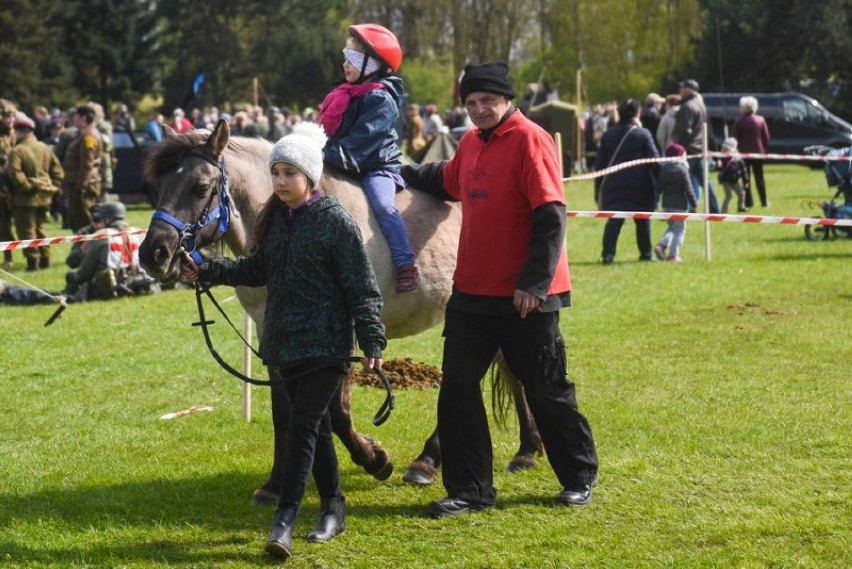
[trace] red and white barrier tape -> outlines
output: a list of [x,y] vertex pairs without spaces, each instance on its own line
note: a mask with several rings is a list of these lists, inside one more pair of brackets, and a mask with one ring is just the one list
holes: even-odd
[[118,235],[142,235],[146,233],[148,229],[135,229],[126,232],[98,233],[77,235],[61,237],[55,237],[15,241],[0,242],[0,251],[12,251],[18,249],[34,248],[45,246],[52,246],[67,243],[73,243],[98,240],[114,237]]
[[[599,170],[579,175],[563,178],[563,182],[569,182],[593,179],[618,171],[639,165],[656,163],[673,162],[687,159],[702,158],[701,153],[684,157],[664,157],[639,159],[621,163]],[[830,156],[808,155],[778,154],[739,153],[738,156],[745,159],[777,160],[794,161],[817,161],[821,162],[832,161],[852,161],[852,156]],[[721,158],[729,155],[718,152],[708,152],[707,156],[711,158]]]
[[821,218],[803,217],[760,216],[746,215],[712,214],[663,212],[633,212],[611,211],[567,211],[567,217],[590,218],[609,218],[655,220],[698,221],[749,223],[840,226],[852,227],[852,219]]
[[[669,220],[758,223],[804,225],[847,226],[852,226],[852,220],[847,219],[803,217],[714,214],[659,212],[586,211],[585,211],[567,211],[567,217]],[[132,235],[143,235],[148,229],[137,229],[131,231],[108,234],[97,234],[79,235],[18,241],[0,242],[0,251],[9,251],[20,249],[96,240],[123,234]]]

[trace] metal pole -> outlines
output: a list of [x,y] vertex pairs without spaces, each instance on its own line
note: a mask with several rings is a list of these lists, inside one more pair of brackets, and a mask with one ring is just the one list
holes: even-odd
[[[565,177],[563,161],[561,133],[557,131],[553,135],[557,151],[558,162],[559,166],[560,176]],[[572,175],[569,171],[568,176]]]
[[[709,162],[707,154],[708,152],[708,135],[707,124],[705,121],[703,124],[702,149],[703,147],[702,155],[703,177],[704,210],[705,214],[710,214],[709,197]],[[705,219],[705,260],[709,262],[711,258],[710,221]]]
[[[247,383],[243,383],[242,415],[247,422],[251,422],[252,408],[252,397],[251,384]],[[252,364],[251,360],[252,354],[251,350],[248,345],[243,345],[243,374],[251,378],[251,370]],[[243,311],[243,335],[250,344],[252,342],[253,322],[249,315]]]

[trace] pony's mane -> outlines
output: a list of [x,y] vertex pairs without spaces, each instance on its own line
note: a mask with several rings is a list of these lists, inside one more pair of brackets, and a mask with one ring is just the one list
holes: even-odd
[[[161,142],[151,146],[145,158],[143,165],[143,174],[145,181],[155,186],[159,178],[168,172],[175,169],[184,159],[188,152],[201,146],[207,141],[211,131],[201,129],[166,138]],[[267,145],[268,141],[250,138],[230,137],[227,148],[233,151],[252,151],[251,147],[257,145]]]

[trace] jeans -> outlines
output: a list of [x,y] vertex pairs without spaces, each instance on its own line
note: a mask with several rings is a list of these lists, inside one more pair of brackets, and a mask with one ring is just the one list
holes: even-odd
[[[703,172],[703,158],[689,158],[688,162],[690,174],[690,178],[695,195],[699,205],[698,211],[702,210],[700,205],[702,192]],[[717,199],[712,182],[708,177],[708,190],[709,212],[715,214],[720,212]]]
[[367,175],[361,182],[371,209],[390,248],[393,263],[396,268],[414,264],[415,258],[410,243],[407,230],[401,216],[394,203],[396,191],[396,184],[392,179],[379,173]]
[[[686,229],[686,222],[681,220],[667,220],[667,228],[659,240],[659,244],[668,249],[667,258],[678,258],[680,249],[684,241]],[[677,210],[665,209],[666,212],[682,212],[681,210]]]
[[743,188],[739,182],[733,183],[727,182],[723,182],[722,185],[725,192],[725,196],[721,209],[722,213],[728,213],[729,204],[733,196],[736,195],[737,199],[737,211],[741,212],[745,210],[744,192]]
[[559,312],[534,312],[522,319],[519,315],[482,315],[447,308],[444,331],[443,376],[438,398],[438,427],[442,458],[442,480],[448,496],[488,506],[496,502],[496,491],[493,486],[493,452],[487,417],[480,384],[498,349],[502,349],[509,367],[523,385],[531,411],[547,451],[547,457],[561,485],[567,489],[577,489],[591,483],[597,473],[598,461],[591,429],[587,420],[580,412],[576,401],[574,384],[568,381],[565,348],[559,329]]
[[[625,220],[618,218],[611,218],[606,221],[603,237],[603,244],[602,258],[614,258],[616,253],[616,246],[623,225]],[[652,251],[650,221],[641,219],[635,219],[636,240],[641,259],[649,260],[652,259]]]
[[313,474],[320,497],[326,499],[342,497],[337,457],[332,436],[331,423],[328,407],[333,397],[339,396],[338,391],[348,368],[346,363],[317,368],[317,363],[305,363],[295,367],[280,370],[292,407],[288,431],[287,453],[282,474],[283,480],[279,508],[298,508],[305,494],[309,476]]

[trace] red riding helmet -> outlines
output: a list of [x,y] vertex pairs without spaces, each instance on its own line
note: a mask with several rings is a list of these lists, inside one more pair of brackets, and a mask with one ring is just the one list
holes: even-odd
[[401,64],[403,55],[401,47],[397,38],[389,29],[377,24],[358,24],[349,27],[349,33],[364,44],[371,53],[368,55],[373,55],[377,57],[388,67],[395,73]]

